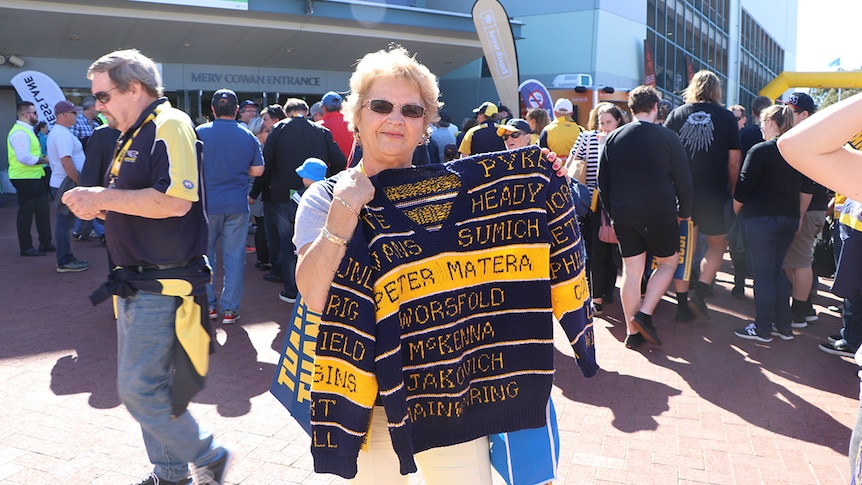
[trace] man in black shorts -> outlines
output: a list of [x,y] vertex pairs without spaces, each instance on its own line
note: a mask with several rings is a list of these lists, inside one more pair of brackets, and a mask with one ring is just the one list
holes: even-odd
[[722,263],[723,255],[727,248],[726,233],[731,197],[737,181],[741,165],[740,139],[737,121],[732,113],[720,104],[722,93],[720,79],[713,73],[705,70],[695,73],[684,93],[685,104],[673,110],[664,125],[677,133],[688,154],[695,196],[692,211],[692,216],[696,230],[692,236],[696,242],[699,231],[706,236],[707,246],[691,299],[692,307],[688,305],[689,280],[677,280],[676,285],[678,304],[676,321],[690,321],[696,316],[706,319],[710,318],[703,298],[709,292],[713,280]]
[[[679,221],[689,219],[692,205],[692,182],[686,154],[678,136],[672,131],[655,123],[660,95],[655,89],[647,86],[640,86],[630,91],[628,102],[634,121],[616,130],[609,135],[599,163],[598,185],[604,206],[609,209],[623,258],[623,272],[621,298],[627,324],[626,347],[634,349],[646,340],[655,345],[662,345],[650,315],[671,282],[679,260]],[[656,257],[658,266],[649,280],[642,303],[640,299],[640,286],[648,251]]]

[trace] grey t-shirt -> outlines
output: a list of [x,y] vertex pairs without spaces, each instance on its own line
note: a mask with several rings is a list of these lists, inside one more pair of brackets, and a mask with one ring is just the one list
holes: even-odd
[[344,171],[326,180],[316,182],[307,188],[300,201],[295,220],[293,242],[297,251],[315,240],[325,224],[332,200],[332,188]]

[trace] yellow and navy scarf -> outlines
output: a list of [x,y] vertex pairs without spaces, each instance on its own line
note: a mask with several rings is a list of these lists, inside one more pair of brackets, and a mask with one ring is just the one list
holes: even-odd
[[211,271],[203,256],[187,266],[167,269],[157,269],[142,272],[132,268],[117,267],[108,275],[108,281],[103,284],[89,297],[94,306],[113,295],[121,298],[132,296],[138,291],[144,291],[176,297],[176,338],[179,345],[175,345],[173,362],[174,372],[171,387],[172,409],[174,416],[179,416],[184,412],[193,396],[203,388],[208,366],[209,355],[214,351],[213,334],[207,310],[208,305],[205,287],[211,277]]

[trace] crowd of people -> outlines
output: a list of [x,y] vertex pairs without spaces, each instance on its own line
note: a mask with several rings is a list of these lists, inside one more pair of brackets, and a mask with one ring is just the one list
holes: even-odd
[[[321,329],[365,350],[348,356],[341,347],[318,345],[316,362],[349,377],[350,386],[317,380],[312,389],[312,428],[340,445],[312,449],[316,471],[354,478],[356,483],[406,483],[404,475],[420,469],[427,483],[491,482],[488,436],[547,424],[553,366],[552,323],[559,320],[569,337],[584,376],[597,373],[591,323],[614,303],[618,274],[628,349],[663,344],[653,312],[672,284],[676,293],[676,323],[709,318],[715,277],[729,248],[734,264],[733,297],[745,299],[745,277],[753,278],[754,321],[734,332],[737,337],[763,342],[794,339],[793,331],[818,318],[811,300],[817,282],[812,269],[813,244],[830,214],[837,220],[835,294],[843,298],[843,329],[819,347],[830,354],[858,357],[862,338],[862,282],[852,269],[859,257],[861,195],[841,177],[855,169],[856,153],[838,153],[845,132],[829,132],[811,96],[797,92],[777,106],[767,98],[754,98],[749,124],[744,106],[723,107],[719,78],[709,71],[696,72],[684,93],[685,103],[673,109],[652,86],[632,88],[626,107],[604,101],[592,109],[586,129],[576,122],[571,99],[557,99],[551,114],[537,107],[521,114],[493,101],[482,102],[458,128],[442,105],[435,75],[401,47],[366,55],[355,67],[347,97],[332,90],[310,107],[302,98],[264,107],[224,87],[211,100],[212,120],[198,125],[164,98],[155,62],[134,50],[115,51],[92,63],[87,73],[93,92],[79,107],[66,100],[55,105],[56,125],[45,135],[32,103],[19,102],[16,122],[9,133],[9,176],[18,193],[17,230],[21,257],[37,257],[55,251],[57,272],[84,272],[90,264],[73,256],[71,240],[96,237],[107,247],[112,274],[90,299],[117,298],[120,398],[140,425],[153,471],[138,484],[223,484],[233,456],[185,410],[203,383],[212,342],[212,320],[232,325],[240,320],[246,253],[254,252],[264,279],[282,286],[276,297],[323,314]],[[459,350],[461,358],[488,357],[488,368],[465,370],[451,354],[422,343],[455,334],[476,339]],[[509,198],[483,203],[524,182],[529,185],[531,203]],[[501,401],[467,397],[470,386],[480,386],[512,396]],[[449,371],[463,374],[452,387],[416,379]],[[420,311],[441,320],[428,328],[410,329]],[[478,270],[482,258],[501,258],[500,271]],[[838,118],[862,105],[857,97],[830,114]],[[462,309],[462,300],[488,300],[483,308]],[[813,159],[836,164],[824,177]],[[525,313],[534,315],[531,327],[516,325]],[[588,202],[579,214],[576,194]],[[854,444],[862,440],[862,424],[854,433]],[[512,164],[514,154],[531,163]],[[36,220],[38,246],[30,234]],[[56,211],[52,238],[51,200]]]

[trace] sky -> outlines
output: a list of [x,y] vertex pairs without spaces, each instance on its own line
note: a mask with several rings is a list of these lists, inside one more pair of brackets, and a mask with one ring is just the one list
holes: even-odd
[[862,66],[862,5],[862,0],[798,0],[797,56],[796,71],[822,71],[833,70],[827,66],[837,58],[841,58],[841,67],[846,70],[859,70]]

